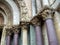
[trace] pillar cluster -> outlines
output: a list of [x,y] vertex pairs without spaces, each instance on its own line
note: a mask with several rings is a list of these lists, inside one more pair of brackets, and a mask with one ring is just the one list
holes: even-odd
[[[44,41],[42,33],[42,28],[45,23],[47,33],[48,43],[50,45],[58,45],[57,34],[56,36],[56,31],[54,23],[54,17],[55,11],[49,8],[44,9],[46,8],[44,8],[41,12],[38,13],[40,14],[38,14],[32,18],[30,22],[24,22],[26,21],[22,22],[21,20],[20,25],[16,26],[12,26],[11,28],[7,28],[5,29],[6,31],[7,32],[2,31],[5,33],[1,35],[5,36],[3,35],[6,33],[6,45],[11,45],[11,36],[13,33],[13,45],[20,45],[19,42],[19,34],[21,34],[21,41],[22,45],[28,45],[28,42],[29,42],[29,45],[44,45]],[[29,35],[28,33],[29,30]],[[29,37],[28,38],[28,36],[29,36]],[[1,43],[1,45],[2,45],[2,44]],[[28,41],[28,40],[29,40],[29,41]]]

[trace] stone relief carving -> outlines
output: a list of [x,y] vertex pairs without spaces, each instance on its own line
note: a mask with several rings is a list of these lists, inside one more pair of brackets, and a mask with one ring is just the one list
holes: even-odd
[[29,22],[30,20],[28,12],[28,9],[25,2],[23,1],[19,1],[19,2],[21,13],[20,17],[21,21]]

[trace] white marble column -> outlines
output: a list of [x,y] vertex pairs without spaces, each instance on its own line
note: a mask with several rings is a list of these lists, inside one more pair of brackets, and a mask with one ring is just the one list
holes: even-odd
[[54,19],[54,23],[57,35],[59,44],[60,45],[60,14],[57,12],[55,12]]
[[28,42],[27,37],[27,26],[23,25],[25,26],[22,26],[21,33],[22,31],[22,45],[28,45],[27,40]]
[[1,43],[1,45],[6,45],[6,27],[5,25],[2,31]]

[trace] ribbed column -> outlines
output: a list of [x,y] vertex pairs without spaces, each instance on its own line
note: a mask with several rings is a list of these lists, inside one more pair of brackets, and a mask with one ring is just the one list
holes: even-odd
[[22,24],[21,30],[22,36],[22,45],[28,45],[27,40],[28,42],[27,37],[27,28],[28,28],[26,24],[24,24],[26,23]]
[[54,24],[52,19],[53,13],[51,10],[45,10],[44,13],[46,17],[45,16],[45,21],[47,30],[49,42],[49,45],[58,45],[58,42],[55,31]]
[[6,45],[10,45],[11,43],[11,36],[10,38],[11,34],[11,29],[5,29],[7,30],[6,34],[7,32],[6,39]]
[[6,28],[5,30],[6,26],[5,26],[2,31],[1,43],[1,45],[6,45],[6,39],[5,41],[6,35]]
[[36,17],[32,19],[32,22],[34,25],[35,30],[36,34],[36,45],[43,45],[42,42],[42,36],[41,31],[40,20]]
[[34,27],[33,25],[30,25],[30,45],[36,45],[36,39]]
[[18,45],[18,36],[19,30],[15,28],[13,29],[14,35],[14,40],[13,41],[14,45]]

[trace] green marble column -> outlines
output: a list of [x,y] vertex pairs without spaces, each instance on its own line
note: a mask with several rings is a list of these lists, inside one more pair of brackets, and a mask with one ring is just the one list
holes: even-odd
[[36,45],[36,40],[35,33],[34,26],[30,25],[30,45]]

